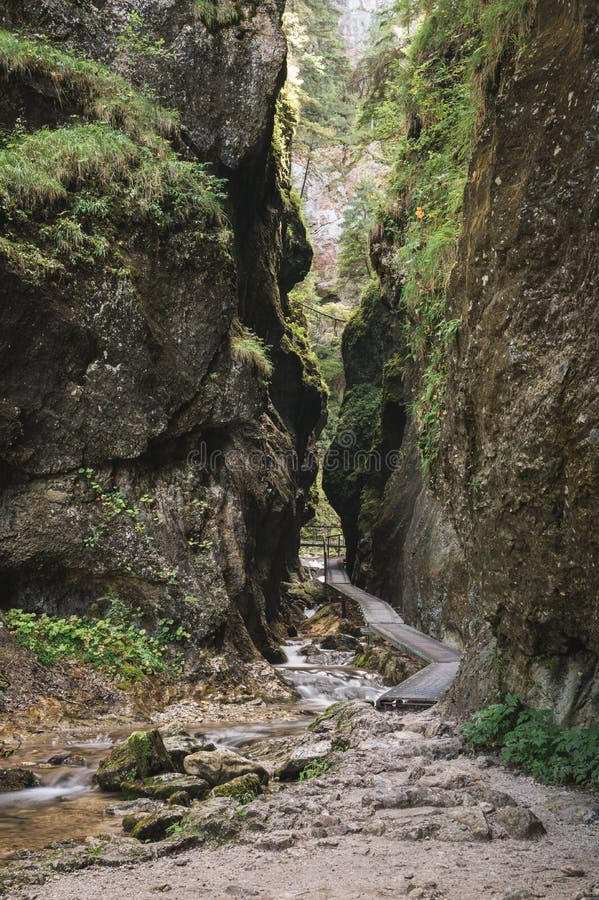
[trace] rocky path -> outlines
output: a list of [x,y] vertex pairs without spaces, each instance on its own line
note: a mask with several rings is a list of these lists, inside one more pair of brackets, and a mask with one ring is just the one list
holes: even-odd
[[[211,823],[204,839],[199,828],[195,846],[172,858],[156,858],[165,851],[161,844],[148,845],[149,858],[144,863],[54,875],[41,887],[15,888],[11,896],[32,900],[145,899],[166,892],[177,898],[327,898],[345,900],[378,897],[526,900],[533,898],[599,898],[599,866],[597,862],[599,810],[590,793],[540,786],[527,777],[516,776],[486,758],[466,756],[452,723],[443,722],[434,711],[405,715],[380,712],[359,701],[338,708],[301,739],[296,754],[326,760],[327,771],[311,780],[287,785],[240,808],[230,800],[214,801],[198,815],[198,822]],[[115,857],[98,855],[98,864],[115,866]],[[65,867],[58,854],[54,868]]]
[[333,589],[358,603],[366,621],[372,630],[397,648],[405,650],[428,663],[427,667],[381,696],[378,702],[383,705],[395,705],[403,703],[433,703],[439,700],[451,685],[457,673],[460,659],[459,653],[446,645],[406,624],[394,609],[384,601],[351,584],[341,559],[335,558],[329,560],[327,568],[327,582]]

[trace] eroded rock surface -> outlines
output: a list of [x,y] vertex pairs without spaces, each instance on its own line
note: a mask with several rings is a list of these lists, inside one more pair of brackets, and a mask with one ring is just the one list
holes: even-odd
[[[308,746],[315,734],[334,748],[325,757],[329,767],[316,776],[252,800],[220,797],[193,803],[190,809],[128,808],[127,828],[142,828],[148,845],[129,837],[90,840],[86,845],[64,849],[57,859],[59,872],[88,866],[93,855],[98,866],[128,865],[125,869],[57,876],[37,853],[7,871],[4,878],[47,878],[43,894],[52,900],[67,900],[82,895],[91,885],[108,898],[139,895],[162,883],[184,896],[190,884],[209,880],[214,897],[230,896],[235,872],[244,872],[241,893],[255,892],[269,900],[281,897],[281,884],[290,885],[289,893],[354,899],[403,895],[453,900],[534,896],[570,900],[573,896],[590,897],[599,876],[594,850],[599,832],[599,823],[571,817],[571,805],[592,808],[592,796],[583,791],[539,786],[531,778],[514,775],[487,758],[465,755],[454,725],[431,712],[401,716],[377,712],[371,705],[356,700],[317,720],[314,730],[298,740],[299,746]],[[161,827],[173,829],[169,837],[161,836]],[[130,867],[137,857],[144,865]],[[176,852],[177,860],[162,859]]]

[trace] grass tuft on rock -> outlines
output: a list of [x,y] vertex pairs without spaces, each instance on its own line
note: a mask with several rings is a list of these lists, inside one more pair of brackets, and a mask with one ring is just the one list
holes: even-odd
[[273,373],[273,365],[270,359],[266,348],[262,339],[247,327],[242,326],[241,332],[232,336],[231,341],[231,349],[233,357],[241,362],[252,364],[265,379],[270,379]]
[[50,80],[60,100],[70,100],[78,105],[82,117],[97,120],[123,131],[136,140],[157,147],[156,135],[173,138],[179,125],[177,112],[160,106],[153,98],[137,91],[124,79],[116,75],[99,63],[76,53],[63,51],[42,37],[27,38],[0,28],[0,69],[7,80],[21,78]]
[[21,118],[11,130],[0,132],[0,224],[3,229],[0,251],[11,271],[35,281],[66,272],[76,266],[93,265],[108,259],[117,271],[125,267],[122,237],[147,239],[148,231],[165,235],[191,225],[199,235],[207,226],[222,229],[221,202],[225,197],[224,182],[209,173],[205,164],[181,158],[167,138],[178,138],[176,117],[93,61],[57,49],[44,40],[32,40],[0,30],[0,81],[50,79],[57,93],[59,112],[65,100],[64,121],[34,130]]

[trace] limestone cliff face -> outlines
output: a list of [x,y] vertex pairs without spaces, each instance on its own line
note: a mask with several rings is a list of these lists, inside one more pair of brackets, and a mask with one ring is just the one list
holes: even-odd
[[[365,439],[367,447],[393,440],[398,455],[392,470],[357,483],[354,475],[342,480],[341,497],[359,496],[344,525],[355,559],[354,576],[401,609],[408,621],[465,648],[463,665],[450,699],[456,711],[465,713],[513,689],[535,706],[552,706],[562,722],[587,722],[598,715],[599,583],[597,546],[599,503],[597,412],[598,360],[597,153],[598,39],[595,2],[542,0],[530,5],[528,30],[519,53],[506,53],[486,93],[466,191],[461,239],[448,295],[448,319],[462,319],[450,360],[439,469],[433,489],[423,478],[411,403],[418,392],[418,365],[393,361],[404,358],[399,309],[391,359],[369,382],[381,390],[380,421]],[[386,297],[399,299],[402,288],[389,261],[394,250],[382,234],[373,236],[373,257]],[[381,342],[373,335],[365,341],[374,357]]]
[[[144,610],[152,621],[167,615],[184,624],[198,644],[236,642],[241,651],[252,653],[252,641],[266,656],[277,658],[269,625],[278,615],[279,584],[294,560],[305,497],[314,473],[296,469],[321,419],[322,393],[317,379],[308,375],[289,328],[286,291],[308,271],[311,255],[297,211],[290,200],[285,151],[272,152],[276,98],[285,76],[285,42],[281,27],[281,4],[267,0],[244,6],[237,23],[207,29],[191,0],[105,4],[4,0],[0,5],[0,27],[47,36],[116,70],[179,111],[182,129],[172,139],[185,159],[212,163],[217,174],[227,179],[226,218],[170,228],[116,224],[119,259],[70,266],[58,277],[36,277],[4,255],[0,258],[2,303],[0,445],[1,464],[0,545],[1,605],[63,614],[103,604],[111,591]],[[1,124],[33,130],[89,120],[77,91],[59,89],[52,79],[25,68],[2,72]],[[152,41],[163,41],[164,53],[144,56],[119,41],[135,11]],[[269,347],[274,370],[269,386],[254,355],[238,351],[244,325],[254,330]]]
[[536,5],[527,47],[504,72],[498,94],[488,97],[484,125],[474,154],[466,196],[463,235],[450,294],[451,314],[463,317],[453,355],[443,453],[445,489],[477,598],[477,619],[483,630],[473,641],[456,695],[465,692],[476,703],[494,686],[517,689],[533,702],[555,706],[562,718],[588,718],[597,713],[599,633],[599,441],[597,429],[599,260],[597,222],[599,187],[597,180],[599,60],[596,3],[580,0],[570,3],[541,0]]

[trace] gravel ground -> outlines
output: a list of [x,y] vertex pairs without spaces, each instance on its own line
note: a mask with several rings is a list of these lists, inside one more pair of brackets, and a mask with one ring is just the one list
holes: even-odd
[[545,787],[527,777],[514,775],[488,758],[464,755],[452,723],[444,723],[432,712],[404,717],[379,713],[362,703],[353,703],[351,715],[335,715],[300,740],[304,751],[310,751],[310,742],[343,739],[349,746],[329,755],[330,769],[323,775],[264,796],[245,807],[242,816],[227,800],[213,815],[235,820],[240,830],[233,843],[217,847],[206,844],[173,856],[115,868],[98,867],[51,877],[44,885],[15,890],[6,896],[43,900],[123,900],[149,898],[165,892],[176,898],[340,898],[388,897],[522,900],[529,898],[599,898],[599,802],[588,792]]

